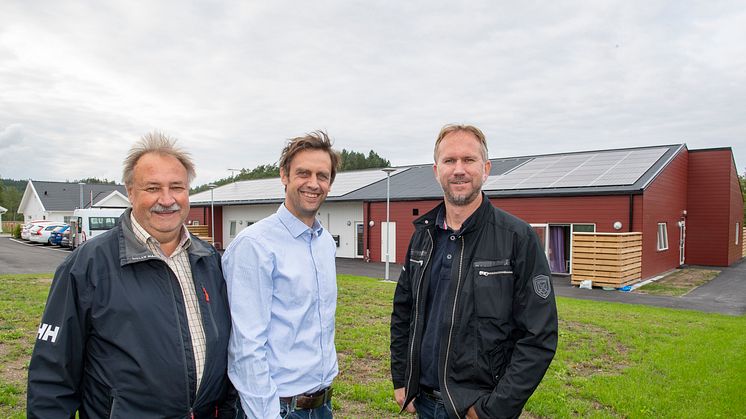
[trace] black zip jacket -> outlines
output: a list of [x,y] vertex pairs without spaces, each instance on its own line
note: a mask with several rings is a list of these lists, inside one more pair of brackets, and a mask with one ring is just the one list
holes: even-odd
[[[532,228],[521,220],[495,207],[482,195],[483,202],[475,213],[475,222],[462,231],[454,261],[441,324],[440,354],[438,362],[440,391],[450,418],[463,418],[472,404],[480,418],[518,417],[524,405],[542,379],[555,353],[557,342],[557,313],[547,260]],[[443,203],[415,221],[415,229],[395,292],[391,322],[391,369],[394,388],[406,387],[406,405],[419,394],[419,358],[428,283],[427,274],[430,268],[436,216]]]
[[206,340],[205,368],[199,390],[196,392],[196,372],[185,308],[178,280],[167,264],[138,242],[132,230],[129,210],[122,215],[118,226],[78,248],[57,269],[47,301],[30,364],[28,376],[27,414],[29,418],[74,418],[77,410],[80,418],[231,418],[235,416],[236,395],[227,375],[227,348],[231,325],[225,285],[219,255],[215,249],[193,236],[188,253],[201,313]]

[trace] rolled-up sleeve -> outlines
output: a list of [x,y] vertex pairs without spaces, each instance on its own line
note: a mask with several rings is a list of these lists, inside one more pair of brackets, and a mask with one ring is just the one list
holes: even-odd
[[270,374],[267,356],[267,342],[270,321],[273,289],[272,270],[275,265],[272,254],[264,248],[257,238],[246,235],[240,235],[230,245],[223,256],[222,263],[226,281],[232,319],[232,329],[228,351],[228,374],[240,396],[242,407],[248,417],[265,418],[278,418],[280,406],[277,388]]

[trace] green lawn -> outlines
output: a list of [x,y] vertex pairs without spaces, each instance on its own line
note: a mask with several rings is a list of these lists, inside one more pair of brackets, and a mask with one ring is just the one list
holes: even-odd
[[[559,418],[564,417],[628,417],[633,418],[666,417],[677,418],[746,417],[746,317],[733,317],[684,311],[559,298],[558,303],[560,315],[560,343],[557,355],[540,387],[526,406],[527,416]],[[372,418],[395,417],[398,410],[393,401],[388,369],[388,326],[394,285],[367,278],[340,275],[337,320],[337,349],[339,353],[340,374],[335,383],[335,400],[336,416],[342,418]],[[33,278],[38,276],[5,276],[0,276],[0,356],[3,362],[0,368],[0,417],[24,417],[25,371],[49,284],[48,280]]]

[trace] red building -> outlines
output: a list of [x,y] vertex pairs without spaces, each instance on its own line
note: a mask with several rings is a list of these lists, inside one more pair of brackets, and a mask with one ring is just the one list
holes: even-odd
[[[529,222],[543,241],[554,273],[569,273],[572,268],[571,236],[573,232],[642,232],[642,279],[648,278],[683,265],[727,266],[742,258],[742,234],[743,200],[731,148],[689,150],[682,144],[675,145],[492,159],[492,170],[482,189],[493,204]],[[375,261],[385,261],[385,242],[387,184],[385,175],[362,171],[344,173],[340,192],[336,184],[337,194],[329,196],[321,219],[342,243],[351,243],[349,250],[341,249],[337,256],[368,258]],[[431,164],[400,168],[389,178],[390,260],[402,264],[413,229],[412,222],[442,201],[442,192],[433,175]],[[281,193],[268,200],[262,181],[245,181],[254,183],[242,196],[234,184],[215,189],[215,197],[216,241],[227,244],[222,232],[229,231],[222,214],[240,214],[239,206],[246,208],[243,213],[270,211],[282,202]],[[210,215],[209,191],[193,197],[190,219],[209,225]]]
[[[552,271],[566,274],[571,268],[570,234],[574,231],[617,232],[642,232],[643,241],[642,262],[642,278],[648,278],[683,265],[728,266],[742,258],[742,232],[743,202],[731,148],[696,150],[688,150],[685,144],[661,147],[588,152],[528,157],[539,164],[556,165],[560,157],[572,157],[572,164],[559,167],[541,183],[535,181],[532,188],[494,188],[500,184],[494,180],[485,182],[484,191],[494,205],[507,211],[530,223],[545,242],[546,249],[562,249],[562,263],[552,263]],[[637,151],[643,161],[638,165],[630,159],[621,168],[629,177],[594,183],[595,178],[584,185],[557,186],[556,180],[569,173],[577,173],[588,159],[609,153],[629,153]],[[441,202],[442,197],[429,196],[416,199],[391,192],[390,219],[396,226],[396,261],[403,264],[409,238],[413,232],[412,221]],[[365,219],[374,221],[367,231],[366,243],[379,243],[383,229],[377,227],[386,220],[386,201],[380,199],[380,190],[378,198],[365,203]],[[494,160],[490,179],[499,178],[507,173],[519,178],[525,175],[519,168],[500,173],[502,159]],[[381,260],[379,246],[370,246],[371,260]],[[400,177],[407,176],[406,171],[391,178],[392,192]],[[432,170],[428,164],[425,171],[432,177]],[[590,170],[588,179],[600,171]],[[611,160],[610,167],[624,160]],[[410,180],[408,184],[422,183],[423,179],[418,182]]]

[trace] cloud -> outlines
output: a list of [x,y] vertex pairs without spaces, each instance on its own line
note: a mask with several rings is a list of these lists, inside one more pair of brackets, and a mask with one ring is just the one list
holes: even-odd
[[367,3],[334,1],[257,3],[147,2],[112,1],[101,4],[4,1],[0,26],[0,127],[22,126],[26,141],[65,162],[35,165],[13,162],[13,172],[26,177],[57,179],[97,176],[118,180],[121,162],[130,144],[147,131],[158,129],[174,136],[195,155],[199,184],[230,175],[227,169],[275,162],[286,139],[317,129],[327,129],[338,147],[361,151],[373,149],[396,165],[430,162],[434,137],[445,122],[467,122],[479,125],[487,133],[492,157],[684,142],[692,148],[733,146],[740,172],[746,164],[746,120],[746,75],[741,70],[746,64],[746,14],[737,0],[693,5],[664,2],[581,2],[504,4],[484,1],[456,5],[448,2]]
[[22,126],[19,124],[11,124],[0,131],[0,150],[10,148],[23,142],[24,136],[22,130]]

